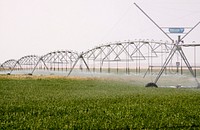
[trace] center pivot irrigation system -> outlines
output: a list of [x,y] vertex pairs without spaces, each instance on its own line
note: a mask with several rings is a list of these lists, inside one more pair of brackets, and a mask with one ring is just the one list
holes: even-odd
[[[143,10],[135,3],[134,3],[137,8],[146,16],[147,16],[147,18],[151,21],[152,21],[153,24],[161,30],[161,32],[162,32],[171,40],[173,44],[173,49],[172,47],[171,51],[165,61],[159,73],[154,82],[149,82],[151,83],[146,84],[146,87],[152,87],[150,86],[157,87],[158,87],[156,83],[157,83],[160,77],[166,68],[173,56],[174,56],[175,52],[179,51],[177,52],[179,53],[181,57],[184,61],[188,69],[192,75],[195,79],[197,83],[197,87],[200,88],[200,84],[189,62],[182,49],[182,46],[200,46],[200,44],[186,44],[188,45],[181,44],[184,38],[197,27],[200,23],[199,21],[194,27],[191,27],[191,28],[185,35],[181,37],[181,35],[178,35],[178,39],[177,42],[174,43],[175,40],[172,39],[158,24]],[[184,32],[184,28],[183,27],[179,28],[175,27],[171,27],[173,28],[169,28],[169,32],[172,33],[176,33],[180,34]]]
[[[196,66],[196,51],[194,51],[194,65],[192,67],[182,49],[184,47],[193,47],[195,50],[200,44],[191,44],[183,43],[183,39],[193,30],[200,24],[200,21],[193,27],[161,27],[155,22],[135,3],[134,4],[151,22],[159,28],[161,32],[165,34],[170,40],[171,42],[164,41],[144,40],[139,39],[139,40],[110,43],[102,45],[100,45],[89,50],[81,53],[76,52],[67,50],[57,51],[50,52],[42,56],[32,55],[24,56],[18,60],[12,59],[6,61],[0,65],[0,72],[11,74],[26,74],[33,75],[33,73],[42,74],[60,74],[69,76],[72,75],[72,72],[79,74],[83,72],[104,73],[115,73],[119,74],[123,73],[130,74],[144,74],[143,78],[148,74],[157,74],[154,81],[146,84],[146,87],[158,87],[157,83],[163,73],[178,74],[183,74],[187,68],[194,78],[197,83],[197,88],[200,88],[200,84],[197,78],[197,74],[199,74],[200,66]],[[169,35],[170,34],[178,34],[178,40],[172,39]],[[182,62],[184,62],[186,66],[183,66]],[[167,33],[166,28],[169,32],[169,34]],[[183,32],[187,29],[186,33]]]

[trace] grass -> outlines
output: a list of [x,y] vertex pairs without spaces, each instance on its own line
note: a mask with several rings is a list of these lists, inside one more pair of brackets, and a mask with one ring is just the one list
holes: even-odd
[[147,88],[136,86],[132,84],[118,81],[87,78],[53,78],[49,77],[45,78],[41,77],[22,77],[0,76],[0,129],[196,129],[200,128],[200,91],[196,89],[190,89],[154,88]]

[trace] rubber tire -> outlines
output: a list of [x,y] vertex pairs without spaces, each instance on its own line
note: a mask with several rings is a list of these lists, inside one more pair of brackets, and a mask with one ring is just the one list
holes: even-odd
[[148,83],[144,86],[147,87],[153,87],[158,88],[158,87],[155,83],[151,82],[149,83]]

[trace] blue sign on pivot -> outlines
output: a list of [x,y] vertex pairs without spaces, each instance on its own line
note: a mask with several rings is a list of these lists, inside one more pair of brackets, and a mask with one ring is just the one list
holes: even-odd
[[184,28],[169,28],[169,32],[172,33],[183,33],[184,32]]

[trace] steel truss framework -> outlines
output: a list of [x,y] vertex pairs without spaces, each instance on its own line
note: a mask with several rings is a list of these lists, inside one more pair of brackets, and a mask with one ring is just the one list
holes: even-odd
[[71,51],[53,51],[55,52],[51,52],[41,57],[34,55],[25,56],[14,62],[14,60],[9,60],[2,64],[1,66],[5,68],[5,66],[8,68],[10,68],[10,72],[7,74],[11,74],[14,71],[24,70],[24,72],[30,75],[31,75],[37,70],[41,70],[58,71],[67,71],[72,68],[73,63],[78,57],[78,53]]
[[6,71],[8,71],[12,69],[16,63],[17,61],[15,59],[11,59],[6,61],[0,65],[1,70]]
[[[94,72],[99,71],[97,72],[108,71],[108,74],[109,73],[113,71],[117,72],[124,71],[124,70],[121,70],[125,68],[125,70],[125,72],[129,74],[133,69],[138,73],[140,72],[140,68],[144,68],[144,67],[148,68],[148,66],[152,65],[155,60],[159,61],[161,63],[165,57],[166,54],[170,52],[172,46],[170,43],[161,41],[159,42],[144,40],[140,41],[135,41],[121,42],[106,44],[108,45],[103,45],[96,47],[81,54],[77,60],[77,61],[80,60],[80,68],[84,70],[84,64],[85,64],[87,68],[86,69]],[[74,65],[71,71],[72,71],[75,66],[76,65]],[[69,74],[71,73],[70,71]]]
[[31,73],[32,75],[38,66],[39,68],[40,69],[52,71],[67,71],[71,69],[73,64],[76,60],[78,57],[78,53],[72,51],[68,51],[67,50],[63,51],[57,51],[51,52],[43,56],[38,60],[36,65],[33,69]]
[[[22,74],[23,73],[27,73],[32,75],[35,71],[45,70],[50,71],[62,71],[67,74],[70,75],[74,69],[79,69],[83,71],[97,72],[120,73],[128,73],[126,74],[135,73],[141,73],[142,70],[145,76],[148,72],[152,72],[154,68],[161,69],[167,56],[172,49],[173,48],[173,44],[166,42],[158,41],[160,42],[145,40],[137,40],[135,41],[117,42],[98,46],[94,48],[80,54],[76,52],[70,51],[64,50],[66,51],[57,51],[51,52],[41,57],[34,55],[25,56],[16,61],[17,60],[8,60],[1,65],[2,70],[6,70],[11,72],[7,73],[10,74],[14,71],[18,71],[23,70]],[[183,72],[178,70],[177,65],[177,61],[180,68],[185,68],[182,65],[182,59],[175,58],[175,60],[171,58],[170,64],[164,69],[168,69],[171,73]],[[174,55],[179,55],[175,53]]]
[[8,74],[10,74],[14,71],[19,70],[17,71],[22,70],[31,71],[36,65],[36,64],[40,58],[39,56],[33,55],[27,55],[29,56],[25,56],[16,61],[16,62],[11,70]]

